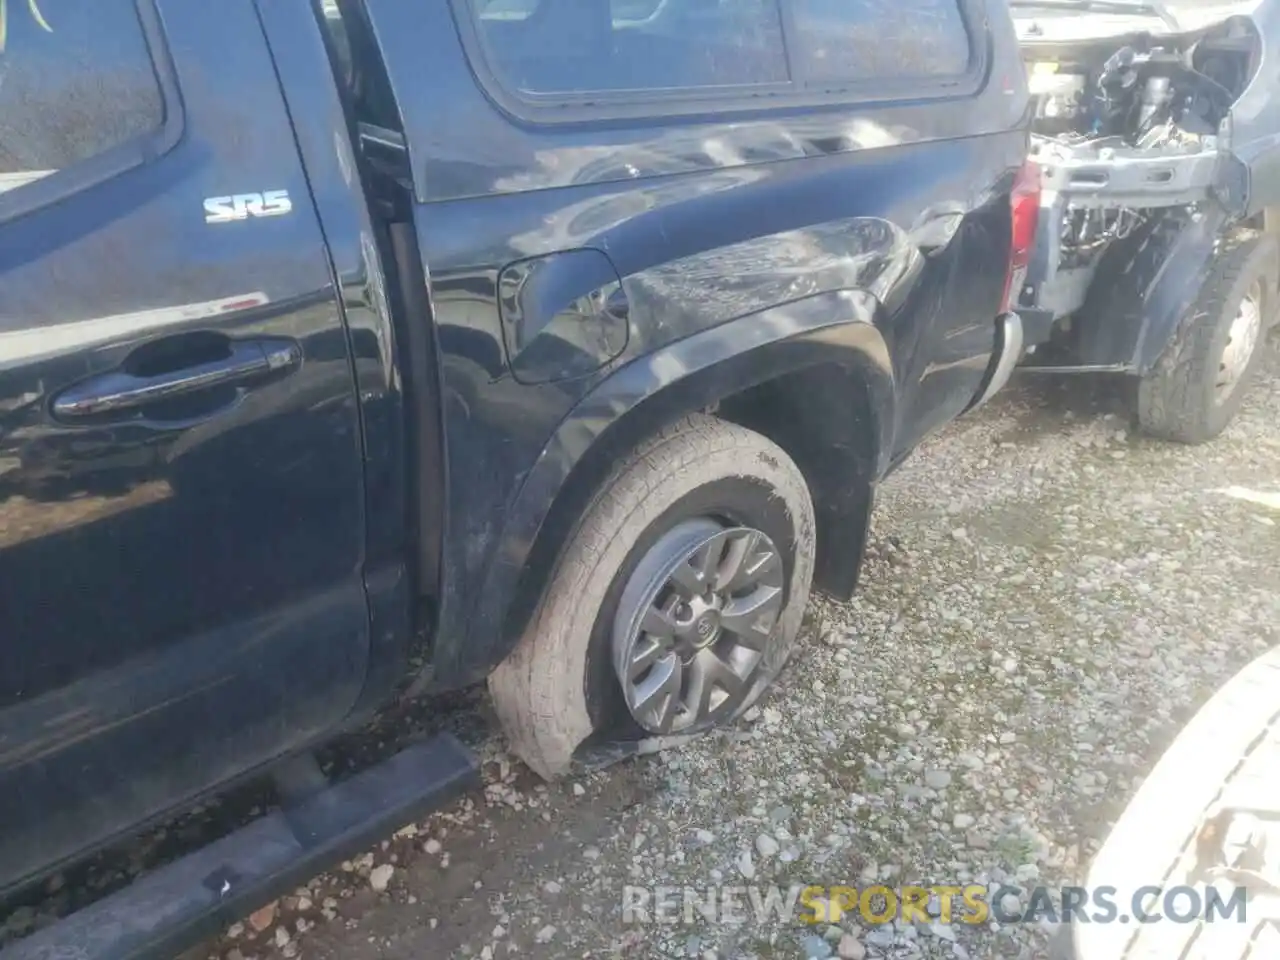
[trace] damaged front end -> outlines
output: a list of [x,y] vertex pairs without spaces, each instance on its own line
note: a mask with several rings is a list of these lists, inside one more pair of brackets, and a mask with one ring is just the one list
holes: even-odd
[[1279,202],[1280,170],[1276,165],[1280,120],[1278,0],[1252,5],[1197,7],[1195,18],[1138,0],[1015,0],[1014,9],[1033,101],[1032,155],[1042,177],[1042,202],[1036,248],[1018,301],[1031,345],[1042,344],[1030,364],[1062,370],[1102,370],[1142,374],[1156,360],[1181,311],[1195,296],[1195,280],[1225,230]]

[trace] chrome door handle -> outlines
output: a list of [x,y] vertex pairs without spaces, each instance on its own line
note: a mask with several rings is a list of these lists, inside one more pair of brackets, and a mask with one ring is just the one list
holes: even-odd
[[224,357],[149,376],[134,375],[120,369],[92,377],[68,388],[55,398],[51,409],[55,417],[69,420],[137,410],[145,405],[215,387],[243,383],[298,367],[302,360],[300,345],[288,339],[229,340],[229,353]]

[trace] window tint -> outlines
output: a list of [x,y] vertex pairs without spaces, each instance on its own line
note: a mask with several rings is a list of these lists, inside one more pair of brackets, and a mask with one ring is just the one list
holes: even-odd
[[467,0],[490,66],[507,89],[530,94],[563,94],[610,91],[682,89],[774,83],[789,79],[777,0]]
[[796,28],[793,54],[803,64],[809,77],[821,81],[857,81],[888,77],[959,76],[967,71],[971,46],[957,0],[791,0]]
[[162,97],[142,28],[133,0],[24,0],[0,5],[0,194],[73,165],[161,126],[164,117]]

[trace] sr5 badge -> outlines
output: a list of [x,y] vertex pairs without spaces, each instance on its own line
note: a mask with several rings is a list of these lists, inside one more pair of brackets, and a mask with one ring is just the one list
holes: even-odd
[[248,193],[222,197],[213,197],[204,199],[205,222],[209,224],[218,224],[245,220],[251,218],[282,216],[292,212],[293,207],[289,192],[285,190],[274,190],[260,193]]

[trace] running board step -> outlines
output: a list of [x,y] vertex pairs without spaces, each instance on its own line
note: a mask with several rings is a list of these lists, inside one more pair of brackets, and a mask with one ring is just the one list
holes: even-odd
[[293,890],[319,872],[359,852],[478,782],[478,765],[473,755],[449,734],[408,749],[346,781],[330,786],[288,809],[276,811],[219,840],[141,878],[128,887],[1,951],[0,960],[170,960],[253,910]]

